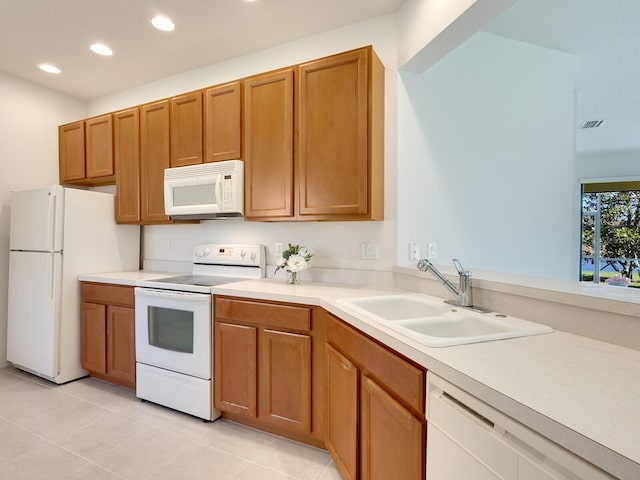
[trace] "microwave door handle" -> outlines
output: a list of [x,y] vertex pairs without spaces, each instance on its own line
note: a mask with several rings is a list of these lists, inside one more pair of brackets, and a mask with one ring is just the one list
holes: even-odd
[[215,184],[215,190],[216,204],[220,209],[221,207],[221,202],[222,198],[221,191],[222,175],[218,173]]

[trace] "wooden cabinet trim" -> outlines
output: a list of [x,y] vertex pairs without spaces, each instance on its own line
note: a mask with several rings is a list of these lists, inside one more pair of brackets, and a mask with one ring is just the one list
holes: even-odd
[[305,332],[311,332],[311,308],[304,306],[264,302],[216,296],[214,300],[214,309],[216,318],[231,321],[272,328]]
[[134,290],[134,286],[126,286],[87,282],[81,282],[81,294],[83,301],[113,305],[117,305],[134,308],[135,303]]
[[399,400],[403,402],[423,417],[425,416],[425,370],[415,366],[387,348],[375,342],[346,324],[331,314],[327,314],[326,327],[327,340],[353,362],[366,374],[374,378],[397,396]]

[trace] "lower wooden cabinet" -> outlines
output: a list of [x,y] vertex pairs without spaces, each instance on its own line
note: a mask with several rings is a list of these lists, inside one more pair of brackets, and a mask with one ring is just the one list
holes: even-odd
[[326,372],[328,381],[326,387],[326,415],[325,444],[331,454],[338,469],[345,480],[356,480],[358,471],[357,465],[358,451],[358,397],[359,372],[355,365],[331,346],[327,344],[327,361]]
[[424,479],[424,459],[425,455],[424,432],[425,426],[424,421],[418,418],[373,380],[362,374],[361,383],[360,419],[361,479],[382,480],[393,479]]
[[214,395],[216,408],[220,409],[225,417],[300,441],[318,446],[324,446],[323,397],[323,381],[324,377],[322,311],[305,306],[274,303],[215,296],[214,350],[215,382]]
[[133,389],[135,389],[135,316],[133,287],[96,284],[83,282],[81,288],[82,292],[81,315],[81,336],[82,348],[81,359],[82,367],[88,370],[92,376]]
[[384,480],[392,478],[396,480],[423,480],[425,469],[426,422],[424,404],[426,370],[413,364],[332,316],[328,315],[326,321],[326,445],[333,457],[337,467],[345,480]]

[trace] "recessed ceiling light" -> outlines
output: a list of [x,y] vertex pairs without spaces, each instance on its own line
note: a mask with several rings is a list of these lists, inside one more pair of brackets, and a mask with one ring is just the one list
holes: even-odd
[[57,67],[51,64],[39,64],[38,67],[43,71],[54,74],[60,74],[61,70]]
[[94,52],[100,55],[107,56],[111,56],[113,53],[111,49],[107,46],[103,44],[97,43],[95,43],[90,45],[90,49]]
[[163,31],[172,31],[176,28],[174,24],[169,18],[161,16],[155,16],[151,21],[152,25],[156,28]]

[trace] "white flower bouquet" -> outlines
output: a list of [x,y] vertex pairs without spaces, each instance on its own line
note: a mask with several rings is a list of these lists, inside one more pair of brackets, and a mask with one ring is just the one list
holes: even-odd
[[293,284],[298,283],[298,272],[311,267],[311,259],[313,255],[304,246],[288,244],[288,248],[282,252],[282,257],[278,260],[275,271],[276,274],[281,269],[283,269],[290,273],[288,283]]

